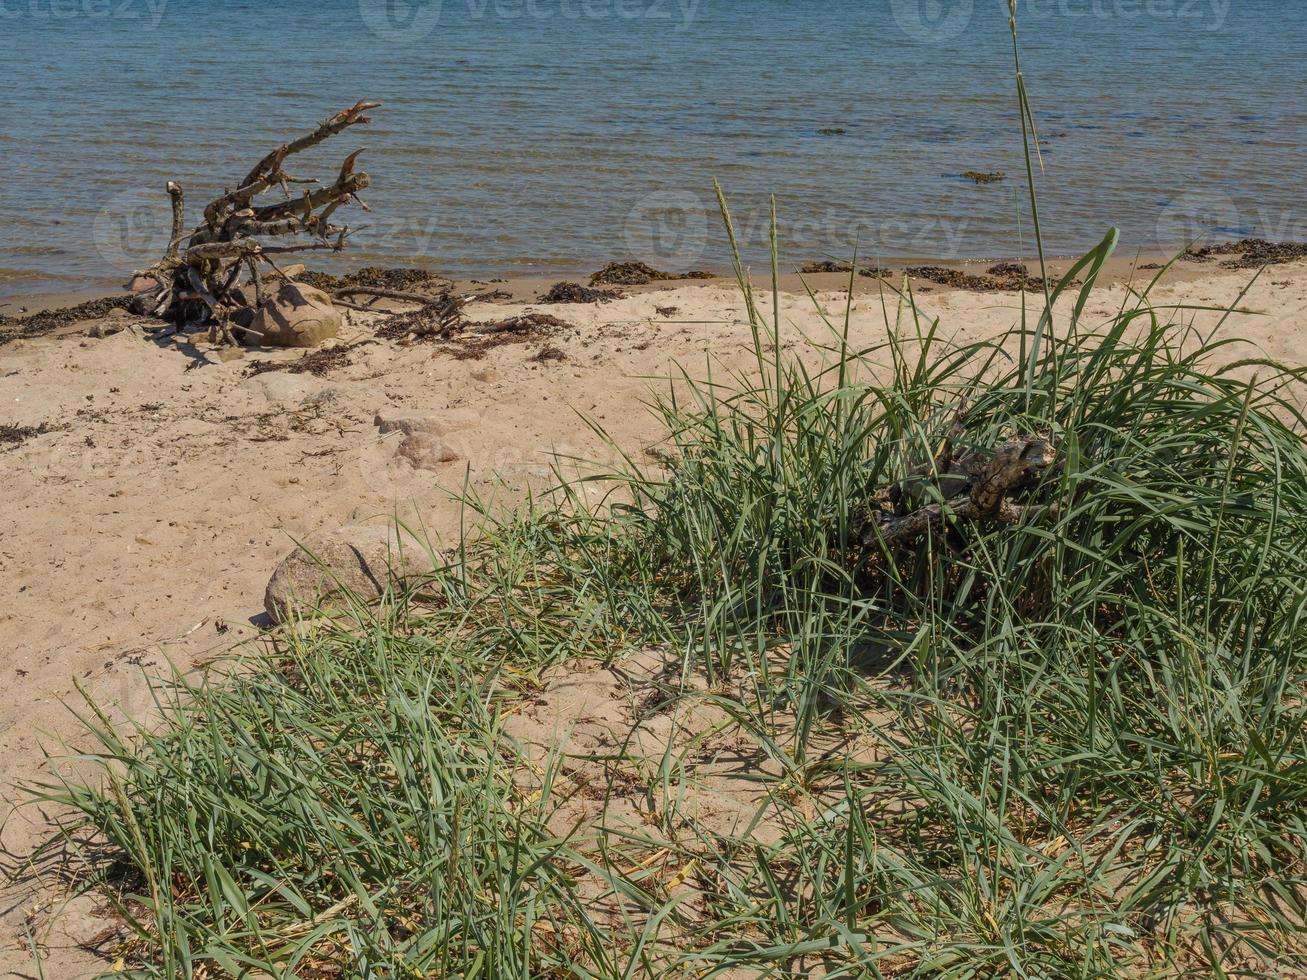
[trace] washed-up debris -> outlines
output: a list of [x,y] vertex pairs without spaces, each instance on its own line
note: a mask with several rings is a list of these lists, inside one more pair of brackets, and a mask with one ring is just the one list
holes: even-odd
[[1204,247],[1191,248],[1184,253],[1183,258],[1189,261],[1205,262],[1224,255],[1234,255],[1238,257],[1221,262],[1222,268],[1235,269],[1256,269],[1268,265],[1281,264],[1307,258],[1307,243],[1283,242],[1274,242],[1258,239],[1246,239],[1236,242],[1227,242]]
[[602,303],[623,297],[619,291],[592,288],[569,282],[560,282],[551,287],[547,292],[538,298],[538,302],[551,304],[568,303]]
[[698,270],[681,273],[670,273],[658,270],[642,261],[612,262],[591,276],[589,281],[591,285],[642,285],[657,281],[689,280],[714,278],[712,273]]
[[1023,264],[1012,262],[1004,262],[990,267],[984,275],[971,274],[958,269],[935,266],[912,266],[905,270],[910,276],[953,288],[982,292],[1019,290],[1039,292],[1043,290],[1043,280],[1030,274]]
[[[799,268],[799,273],[806,274],[836,273],[848,275],[855,268],[851,262],[824,260],[807,264]],[[870,278],[882,277],[888,274],[888,270],[875,266],[857,265],[858,275]]]
[[28,426],[0,423],[0,446],[15,446],[35,437],[55,431],[57,430],[44,422],[36,426]]
[[126,308],[132,297],[128,296],[112,296],[92,300],[69,307],[49,310],[22,316],[0,315],[0,345],[14,340],[42,336],[69,324],[105,317],[114,310]]
[[321,377],[353,363],[351,352],[366,342],[321,348],[308,353],[293,361],[255,360],[244,371],[247,377],[270,372],[284,372],[294,374],[308,373],[314,376]]
[[1006,179],[1006,174],[1000,171],[992,172],[983,172],[970,170],[958,175],[963,179],[970,181],[978,185],[985,185],[1000,182]]
[[376,287],[392,290],[410,290],[427,285],[448,283],[447,279],[429,270],[407,267],[392,268],[368,266],[343,275],[334,275],[321,272],[309,271],[299,274],[297,280],[330,292],[351,287]]

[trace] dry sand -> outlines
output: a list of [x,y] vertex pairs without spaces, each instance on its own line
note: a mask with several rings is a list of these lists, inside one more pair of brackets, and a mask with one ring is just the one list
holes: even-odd
[[[353,362],[322,377],[278,371],[246,377],[254,359],[294,362],[301,352],[244,353],[151,340],[134,327],[100,340],[86,336],[86,323],[0,347],[0,426],[48,426],[47,433],[0,446],[0,675],[7,693],[0,705],[0,772],[6,811],[22,796],[16,785],[40,775],[43,745],[54,749],[78,730],[64,703],[78,700],[74,685],[132,717],[149,709],[145,671],[192,667],[259,633],[264,585],[294,539],[346,523],[395,518],[421,522],[439,544],[454,543],[462,513],[453,496],[464,486],[511,501],[551,483],[550,452],[602,460],[611,452],[579,416],[604,426],[616,444],[638,455],[656,444],[660,430],[642,404],[677,364],[701,375],[709,357],[725,368],[747,369],[749,329],[733,282],[666,283],[602,305],[527,306],[539,283],[498,284],[511,298],[469,307],[473,319],[492,319],[536,308],[575,325],[461,359],[442,343],[366,342],[348,352]],[[84,977],[106,967],[90,950],[112,930],[89,897],[73,899],[54,877],[25,867],[22,857],[49,834],[48,816],[27,805],[1,816],[6,862],[16,873],[0,899],[0,975],[35,976],[25,933],[37,937],[47,977]],[[1262,275],[1221,330],[1272,357],[1299,364],[1307,357],[1307,262],[1272,267]],[[1008,329],[1019,317],[1020,293],[967,293],[934,285],[917,297],[922,310],[941,317],[942,333],[963,342]],[[450,425],[448,440],[464,459],[417,469],[373,423],[378,411],[438,417]],[[1253,274],[1206,266],[1180,268],[1153,293],[1154,304],[1232,304]],[[815,358],[831,337],[808,296],[788,279],[780,299],[785,345]],[[862,279],[853,305],[853,342],[865,345],[883,339],[895,296]],[[1129,299],[1121,268],[1114,283],[1101,287],[1089,307],[1091,318],[1107,317]],[[842,318],[841,275],[815,276],[818,304]],[[370,340],[374,327],[368,315],[354,315],[341,343]],[[1215,325],[1217,313],[1194,313],[1199,324]]]

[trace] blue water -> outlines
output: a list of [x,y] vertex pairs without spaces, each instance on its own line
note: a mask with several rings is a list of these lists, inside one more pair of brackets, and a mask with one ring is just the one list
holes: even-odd
[[[352,131],[296,163],[300,173],[329,176],[344,153],[367,144],[361,165],[372,175],[371,212],[342,212],[357,229],[348,263],[420,264],[461,275],[572,273],[629,255],[675,269],[721,266],[727,259],[711,184],[717,177],[729,196],[744,250],[756,262],[766,253],[768,194],[777,195],[785,257],[792,262],[847,256],[857,244],[864,256],[949,258],[1029,255],[1032,241],[1005,0],[328,0],[276,3],[185,0],[0,0],[0,161],[0,294],[101,283],[150,262],[167,237],[166,179],[182,181],[195,219],[202,202],[238,179],[265,150],[361,97],[384,100],[372,126]],[[1045,243],[1058,254],[1084,249],[1116,223],[1127,246],[1180,246],[1195,235],[1307,238],[1302,180],[1307,168],[1307,4],[1295,0],[1021,0],[1022,62],[1042,143],[1035,165]],[[1005,171],[1009,179],[981,188],[956,177],[965,170]]]

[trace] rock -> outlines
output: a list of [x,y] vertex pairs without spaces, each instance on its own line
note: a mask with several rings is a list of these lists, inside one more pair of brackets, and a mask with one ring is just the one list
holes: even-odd
[[286,347],[316,347],[326,340],[337,336],[341,327],[341,318],[327,294],[313,287],[301,284],[282,282],[271,297],[258,309],[250,328],[262,335],[257,338],[262,345]]
[[159,284],[153,277],[137,275],[132,277],[124,286],[125,290],[135,293],[145,292],[145,291],[157,289]]
[[405,437],[398,451],[399,455],[409,460],[415,468],[433,470],[438,469],[443,464],[463,459],[463,454],[456,448],[436,434],[424,432],[416,432]]
[[431,571],[430,559],[423,547],[409,537],[401,540],[395,528],[376,523],[344,526],[311,534],[277,566],[265,590],[264,609],[275,623],[284,622],[294,609],[307,610],[335,605],[344,609],[347,591],[366,601],[378,598],[391,580],[416,576]]
[[305,272],[305,266],[301,263],[294,263],[281,268],[281,272],[289,279],[295,279]]
[[498,376],[496,371],[492,368],[484,368],[472,372],[471,377],[475,380],[482,383],[490,383],[496,381]]

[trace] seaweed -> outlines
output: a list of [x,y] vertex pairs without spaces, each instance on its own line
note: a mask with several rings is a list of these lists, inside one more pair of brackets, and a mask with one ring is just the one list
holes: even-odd
[[409,289],[434,282],[444,284],[447,279],[429,270],[410,267],[385,267],[367,266],[343,275],[334,275],[317,271],[307,271],[295,277],[299,281],[328,292],[348,287],[363,286],[400,290]]
[[[468,324],[465,332],[458,336],[449,349],[452,357],[459,360],[481,359],[490,350],[501,346],[524,343],[536,339],[560,329],[575,329],[574,325],[550,314],[542,313],[526,313],[500,320]],[[546,345],[536,356],[536,360],[541,360],[546,351],[557,350]],[[544,360],[550,359],[553,355],[547,355]]]
[[1233,255],[1238,257],[1221,262],[1222,269],[1254,269],[1269,265],[1281,264],[1307,258],[1307,243],[1285,242],[1275,242],[1259,239],[1244,239],[1240,241],[1215,244],[1210,246],[1187,249],[1183,256],[1187,261],[1206,262],[1218,256]]
[[294,374],[306,373],[319,377],[325,376],[332,371],[348,366],[353,363],[351,352],[367,340],[359,343],[322,348],[309,352],[292,362],[261,360],[253,361],[245,371],[246,378],[268,372],[282,372]]
[[1000,171],[992,172],[983,172],[970,170],[958,175],[963,179],[970,181],[978,185],[985,185],[1000,182],[1006,179],[1006,174]]
[[[825,260],[816,262],[809,263],[799,268],[799,272],[803,274],[838,273],[847,275],[855,268],[851,262]],[[866,266],[858,265],[857,269],[858,275],[869,278],[882,277],[889,271],[878,266]]]
[[601,303],[608,302],[614,299],[622,298],[622,294],[617,291],[591,288],[570,282],[558,282],[544,294],[538,298],[538,302],[548,304],[571,303]]
[[590,285],[642,285],[657,281],[666,281],[714,278],[713,274],[702,270],[694,270],[684,273],[671,273],[659,270],[643,262],[637,261],[611,263],[589,277]]
[[396,314],[387,318],[378,328],[375,335],[379,338],[393,340],[446,338],[462,330],[464,326],[463,308],[468,300],[445,292],[431,299],[416,310]]
[[1004,262],[991,266],[984,275],[971,274],[958,269],[935,266],[912,266],[905,270],[910,276],[953,288],[980,292],[1018,290],[1037,292],[1043,289],[1043,280],[1030,274],[1023,264],[1012,262]]
[[15,446],[29,439],[55,431],[56,429],[43,422],[36,426],[23,426],[4,423],[0,423],[0,445]]
[[130,295],[97,298],[69,307],[53,309],[16,317],[0,314],[0,345],[16,340],[41,336],[72,323],[103,317],[113,310],[126,308],[132,299]]

